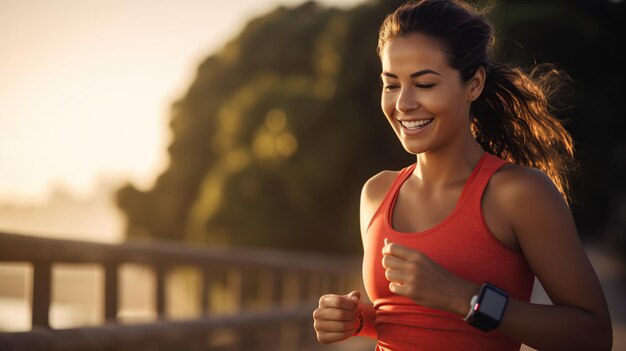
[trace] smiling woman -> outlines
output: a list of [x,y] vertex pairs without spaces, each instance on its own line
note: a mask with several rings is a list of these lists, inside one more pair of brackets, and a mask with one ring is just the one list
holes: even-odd
[[[405,150],[416,157],[416,162],[399,171],[383,171],[367,181],[362,190],[360,223],[364,249],[363,282],[373,304],[361,303],[359,290],[346,295],[323,295],[313,316],[318,339],[325,344],[340,341],[358,334],[376,338],[378,351],[417,350],[518,350],[522,342],[537,349],[566,350],[610,350],[612,342],[611,323],[606,301],[595,273],[583,251],[569,207],[567,173],[574,163],[572,138],[550,111],[550,98],[562,72],[554,69],[539,71],[543,76],[528,75],[518,68],[493,61],[494,30],[485,13],[459,0],[423,0],[408,2],[386,18],[380,30],[378,51],[382,66],[381,108]],[[530,297],[536,275],[555,305],[530,304]]]
[[[469,106],[469,100],[465,99],[466,87],[461,84],[460,72],[449,66],[445,54],[438,46],[437,40],[419,33],[413,33],[388,42],[382,50],[383,80],[382,109],[405,149],[412,154],[419,154],[429,149],[440,148],[454,133],[465,132],[469,134],[471,130],[466,126],[470,120],[464,117],[464,112]],[[415,72],[416,67],[428,67]],[[470,134],[468,138],[456,140],[473,140]],[[436,128],[436,133],[425,133]]]

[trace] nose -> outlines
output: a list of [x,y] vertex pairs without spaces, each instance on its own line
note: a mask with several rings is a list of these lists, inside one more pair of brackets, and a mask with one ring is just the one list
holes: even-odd
[[396,110],[403,113],[409,112],[414,110],[418,108],[419,104],[411,89],[404,88],[400,90],[396,104]]

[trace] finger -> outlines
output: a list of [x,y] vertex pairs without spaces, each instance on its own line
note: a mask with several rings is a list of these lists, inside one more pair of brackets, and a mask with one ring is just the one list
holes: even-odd
[[314,326],[315,330],[325,332],[338,332],[340,333],[345,332],[354,331],[356,327],[356,321],[336,321],[318,320],[314,320]]
[[384,246],[382,251],[383,255],[388,255],[397,257],[405,260],[409,260],[414,261],[412,260],[420,259],[418,258],[424,254],[416,250],[391,242]]
[[385,271],[385,276],[390,282],[394,282],[402,284],[406,284],[407,280],[406,274],[400,270],[388,269],[386,270]]
[[399,295],[408,296],[408,293],[406,285],[394,282],[390,282],[389,285],[389,290],[394,293]]
[[320,298],[319,305],[320,307],[324,307],[337,308],[352,311],[358,306],[358,303],[342,295],[336,295],[328,294],[330,295],[325,295]]
[[317,332],[317,338],[320,342],[325,343],[330,343],[344,340],[354,335],[354,331],[350,331],[348,332]]
[[382,266],[387,269],[389,268],[394,269],[405,269],[409,268],[408,265],[409,265],[407,261],[398,257],[389,255],[383,255],[382,262]]
[[346,295],[343,295],[348,299],[356,303],[357,305],[360,300],[361,296],[361,295],[359,291],[353,291]]
[[333,321],[353,321],[355,318],[355,311],[349,311],[341,309],[333,308],[319,308],[314,311],[313,316],[314,319],[317,319]]

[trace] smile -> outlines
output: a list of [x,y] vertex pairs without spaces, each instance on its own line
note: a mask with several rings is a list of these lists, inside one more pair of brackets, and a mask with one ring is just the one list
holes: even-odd
[[403,127],[404,127],[410,130],[414,130],[419,129],[427,125],[433,121],[434,119],[432,118],[430,119],[423,120],[405,121],[400,121]]

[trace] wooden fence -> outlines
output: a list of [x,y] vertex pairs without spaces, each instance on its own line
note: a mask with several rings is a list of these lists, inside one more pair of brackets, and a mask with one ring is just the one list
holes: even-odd
[[[317,343],[312,326],[312,313],[320,296],[326,293],[340,293],[359,288],[360,261],[356,258],[348,258],[259,249],[199,247],[159,242],[130,242],[117,245],[35,237],[0,232],[0,263],[16,262],[29,263],[33,268],[32,301],[32,331],[0,333],[0,350],[207,350],[309,350]],[[65,329],[50,329],[49,313],[51,302],[52,272],[54,264],[98,264],[104,271],[104,317],[106,322],[100,326]],[[157,322],[134,324],[118,324],[119,300],[119,267],[125,264],[140,264],[152,268],[155,276],[155,307]],[[202,275],[201,294],[202,317],[190,320],[171,320],[166,317],[167,272],[180,266],[195,267]],[[234,314],[214,314],[208,298],[215,280],[220,280],[235,303]],[[249,308],[249,301],[258,288],[259,274],[262,274],[266,293],[269,280],[270,294],[264,294],[263,308]]]

